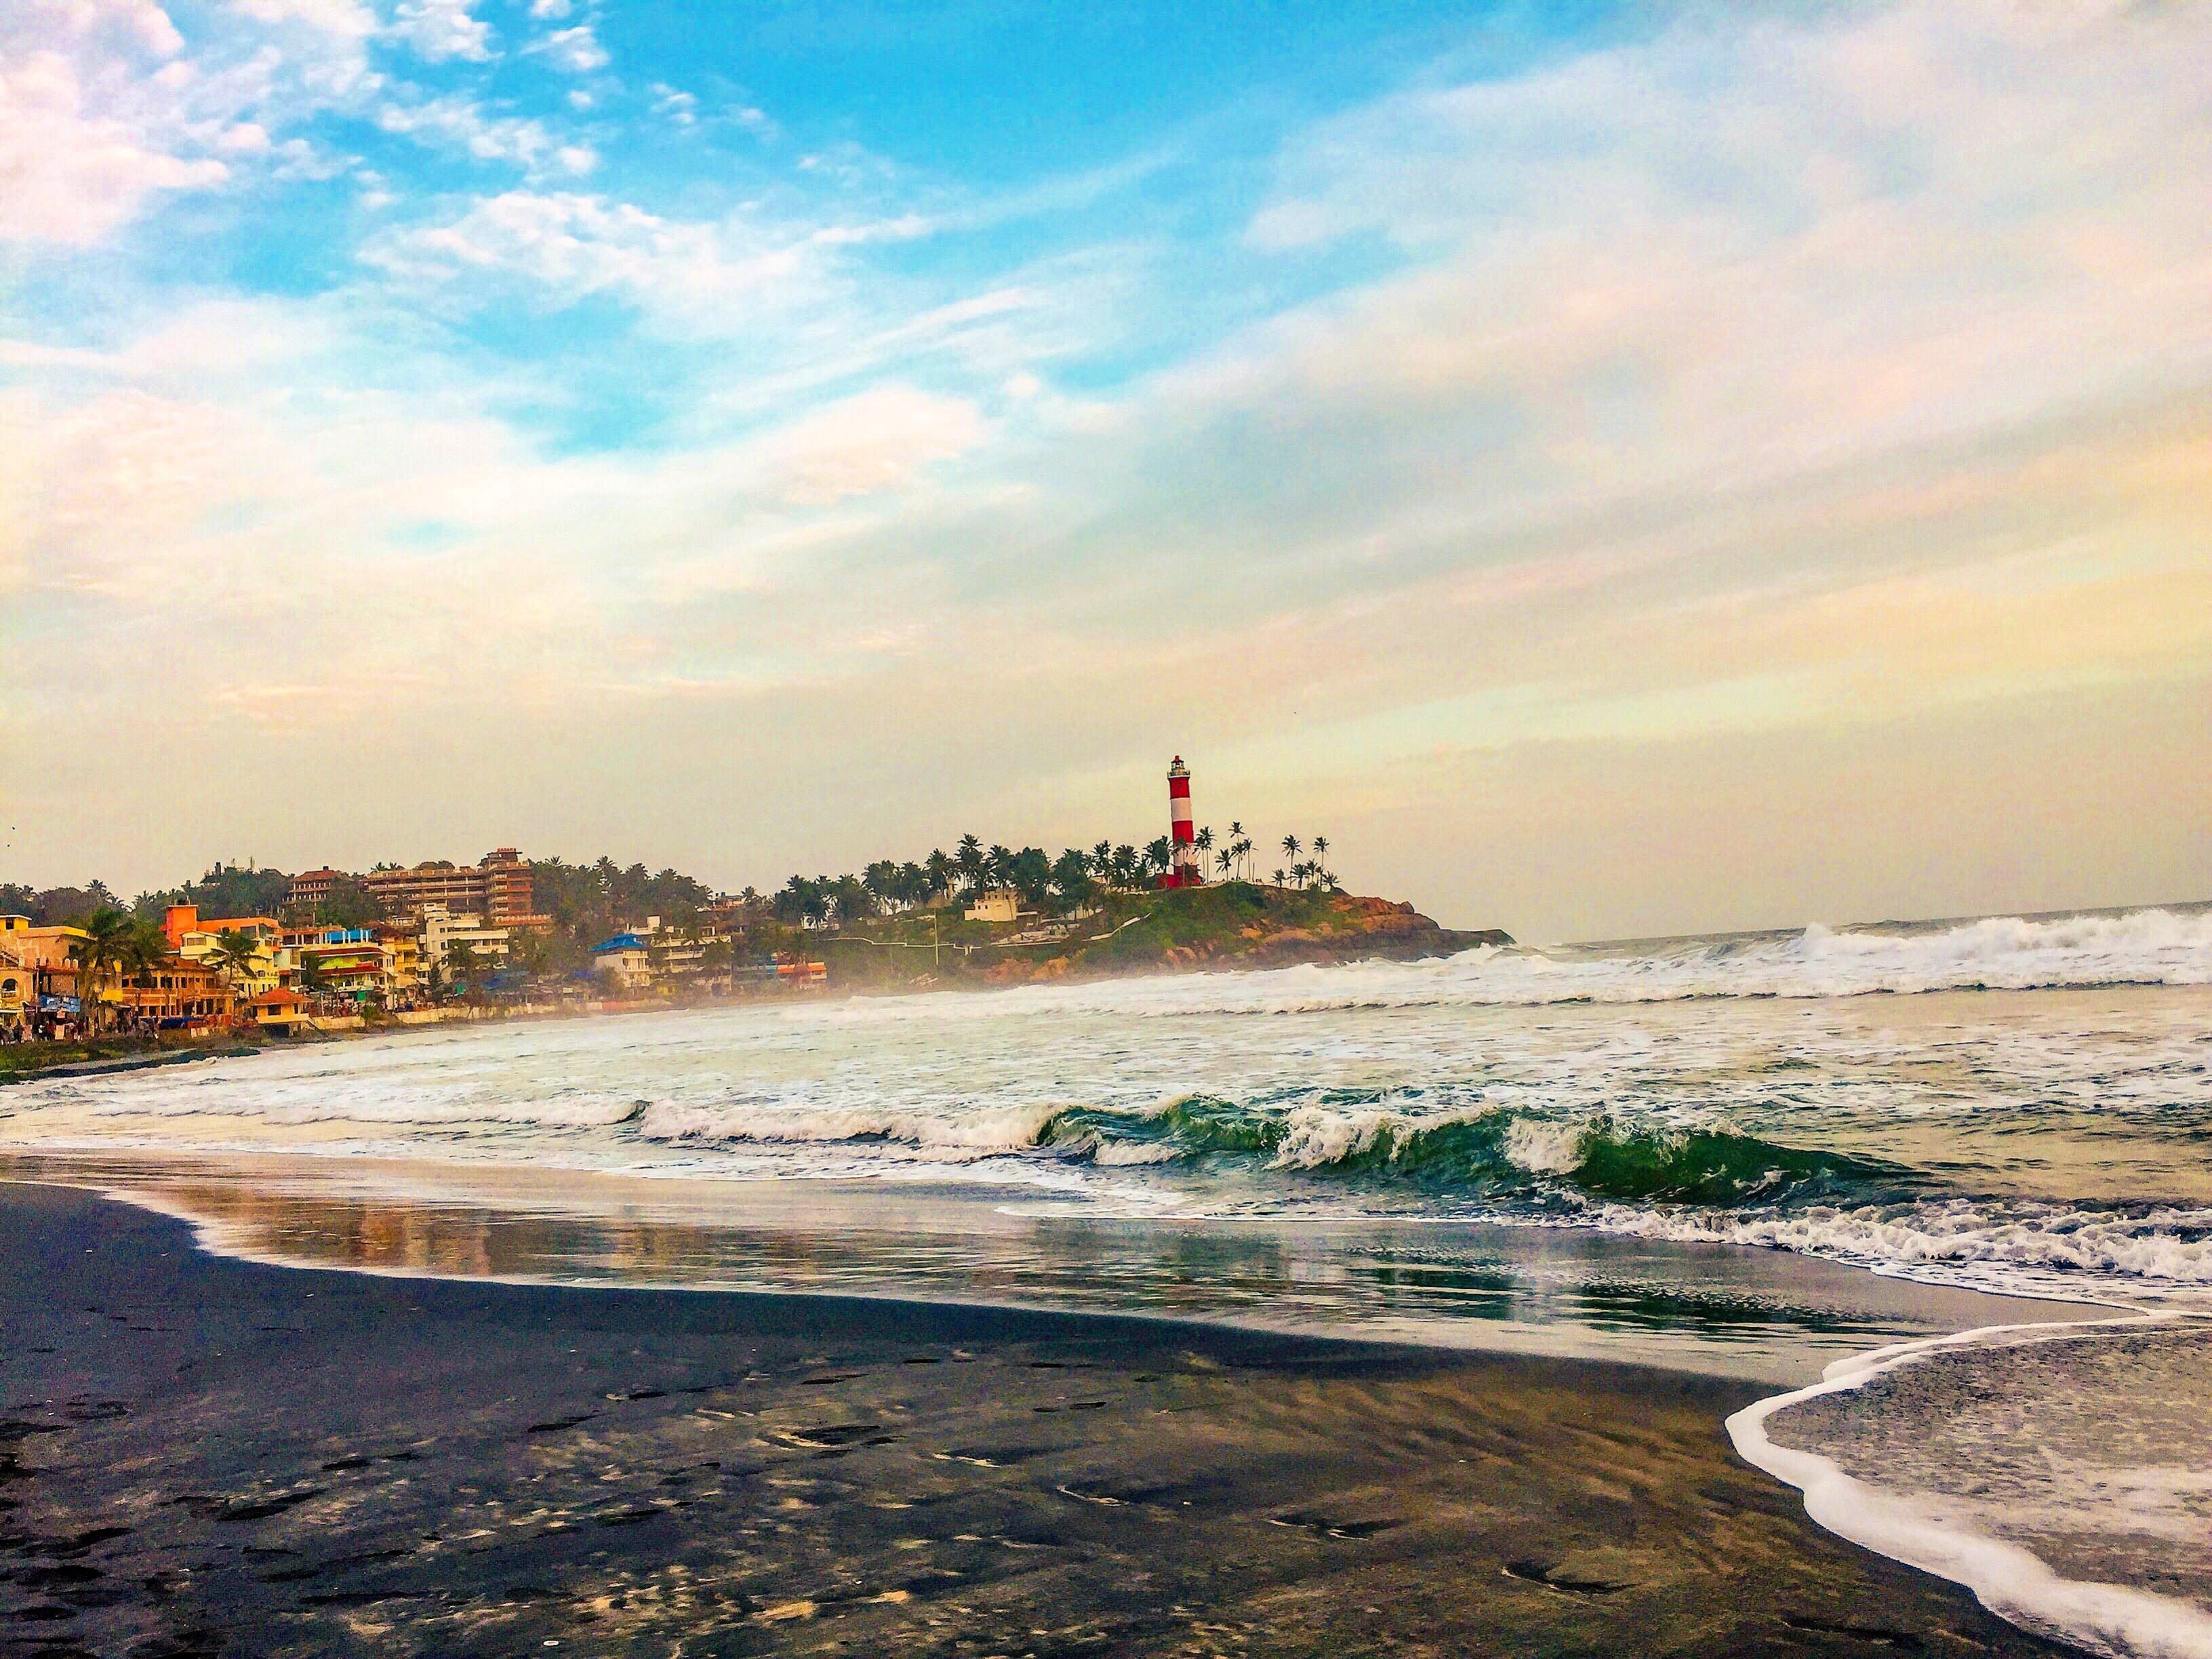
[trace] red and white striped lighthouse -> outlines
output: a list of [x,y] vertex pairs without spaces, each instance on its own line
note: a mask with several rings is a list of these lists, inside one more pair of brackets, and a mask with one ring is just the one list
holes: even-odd
[[1194,835],[1188,770],[1179,755],[1174,758],[1168,775],[1173,862],[1163,884],[1177,887],[1201,884],[1204,879]]

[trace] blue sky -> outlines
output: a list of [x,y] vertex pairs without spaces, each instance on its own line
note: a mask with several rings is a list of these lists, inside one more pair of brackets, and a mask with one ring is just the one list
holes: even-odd
[[601,0],[24,0],[0,15],[0,753],[11,877],[154,884],[224,856],[297,865],[526,849],[679,864],[734,886],[982,834],[1019,843],[1149,838],[1167,755],[1194,759],[1203,817],[1329,835],[1348,880],[1540,937],[2185,896],[2212,890],[2212,550],[2211,14],[2189,8],[1537,6],[641,4]]

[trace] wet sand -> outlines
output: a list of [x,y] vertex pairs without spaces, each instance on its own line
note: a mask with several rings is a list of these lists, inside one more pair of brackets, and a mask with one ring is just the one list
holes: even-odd
[[1802,1518],[1796,1495],[1735,1459],[1721,1425],[1755,1385],[1603,1364],[1386,1347],[1162,1322],[844,1298],[416,1279],[270,1267],[201,1254],[181,1222],[72,1190],[0,1185],[0,1653],[15,1654],[2056,1654],[1949,1587],[1832,1538]]

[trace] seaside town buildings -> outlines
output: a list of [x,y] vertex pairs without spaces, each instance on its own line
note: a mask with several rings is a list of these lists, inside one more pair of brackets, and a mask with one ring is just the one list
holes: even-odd
[[[530,977],[511,969],[518,939],[551,922],[536,910],[530,866],[514,848],[500,848],[473,866],[435,862],[355,876],[325,866],[291,879],[283,915],[203,916],[195,904],[170,904],[155,935],[141,931],[131,957],[87,968],[89,933],[83,927],[35,925],[24,915],[0,915],[0,1036],[82,1036],[92,1030],[198,1030],[247,1025],[277,1033],[357,1026],[370,1012],[404,1020],[441,1018],[441,993],[525,994]],[[665,927],[659,916],[599,947],[590,972],[569,975],[556,994],[568,996],[669,994],[757,983],[825,983],[823,964],[739,962],[738,939],[769,916],[757,899],[721,899],[690,927]],[[359,882],[385,915],[358,927],[309,920],[347,884]]]
[[[653,915],[592,947],[590,969],[550,972],[547,949],[526,937],[554,925],[537,907],[532,866],[514,848],[499,847],[471,866],[439,860],[354,874],[325,865],[286,879],[282,914],[203,917],[195,904],[168,905],[157,933],[110,914],[125,929],[95,942],[85,927],[35,925],[25,915],[0,915],[0,1036],[126,1025],[134,1030],[170,1030],[252,1023],[277,1030],[382,1015],[428,1017],[455,992],[468,998],[682,996],[769,984],[822,985],[828,969],[787,947],[805,929],[845,925],[846,896],[805,895],[804,916],[750,890],[690,908],[705,894],[696,882],[677,887],[685,921],[668,927]],[[958,883],[933,867],[933,885],[896,895],[898,905],[925,904],[932,913],[929,949],[939,950],[938,914],[949,909],[965,923],[1012,928],[1035,915],[1048,879],[1069,897],[1044,927],[993,939],[992,948],[1045,942],[1084,915],[1091,877],[1116,890],[1133,890],[1151,874],[1162,889],[1203,885],[1211,832],[1194,830],[1190,774],[1178,756],[1168,772],[1170,833],[1146,848],[1071,851],[1054,867],[1034,848],[1017,856],[994,848],[990,866],[974,864],[975,837],[963,845]],[[893,892],[872,865],[866,886],[879,901]],[[197,891],[251,891],[265,904],[267,884],[241,889],[202,885]],[[780,929],[781,955],[771,958],[762,941]],[[1224,872],[1249,841],[1221,854]],[[793,878],[793,890],[833,886]]]

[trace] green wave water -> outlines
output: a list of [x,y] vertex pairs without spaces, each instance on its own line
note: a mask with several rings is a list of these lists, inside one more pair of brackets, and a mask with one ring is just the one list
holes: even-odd
[[[1079,1107],[1054,1115],[1038,1134],[1037,1146],[1068,1158],[1115,1161],[1115,1148],[1141,1149],[1180,1164],[1253,1167],[1318,1181],[1350,1181],[1438,1194],[1535,1196],[1561,1191],[1609,1200],[1683,1203],[1719,1207],[1819,1199],[1867,1200],[1899,1195],[1925,1182],[1906,1166],[1836,1152],[1792,1147],[1723,1128],[1675,1129],[1596,1117],[1576,1126],[1501,1109],[1428,1121],[1382,1116],[1332,1143],[1302,1139],[1284,1112],[1202,1095],[1184,1097],[1151,1115]],[[1540,1160],[1516,1143],[1516,1130],[1535,1130],[1547,1144]]]

